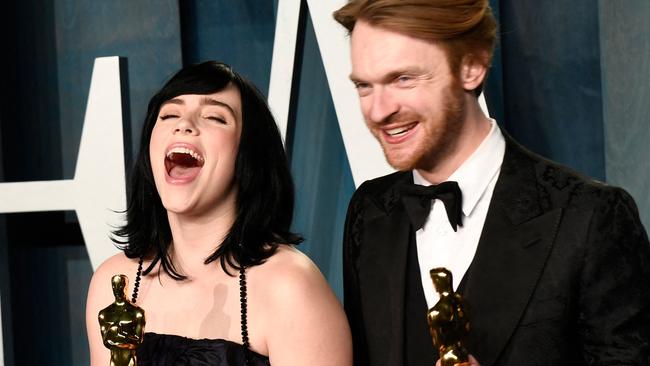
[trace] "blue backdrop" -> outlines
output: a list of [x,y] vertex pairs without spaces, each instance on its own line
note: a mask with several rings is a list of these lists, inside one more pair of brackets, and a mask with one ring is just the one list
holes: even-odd
[[[0,182],[73,178],[93,61],[95,57],[117,55],[128,58],[130,120],[126,120],[127,160],[133,155],[149,97],[182,65],[212,59],[223,60],[251,79],[265,94],[268,90],[278,1],[240,0],[141,0],[137,1],[27,0],[5,4],[1,31],[5,37],[0,104]],[[510,134],[533,150],[594,177],[626,187],[638,201],[645,225],[650,224],[650,170],[648,165],[650,133],[645,118],[650,112],[650,4],[645,0],[618,2],[576,0],[550,3],[513,0],[490,1],[501,22],[501,38],[486,88],[489,111]],[[0,215],[0,287],[5,365],[87,365],[84,312],[86,288],[92,272],[74,213],[52,212]],[[308,239],[299,247],[318,264],[337,294],[341,296],[341,238],[346,206],[355,189],[314,32],[307,10],[300,25],[288,144],[297,193],[294,228]]]

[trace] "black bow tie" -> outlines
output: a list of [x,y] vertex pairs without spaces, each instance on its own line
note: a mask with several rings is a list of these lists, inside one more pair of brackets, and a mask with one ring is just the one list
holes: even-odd
[[414,184],[404,185],[400,187],[401,197],[413,226],[416,231],[423,227],[431,210],[433,198],[441,200],[444,204],[449,221],[454,231],[457,231],[457,226],[462,226],[462,194],[456,181],[447,181],[437,185],[425,186]]

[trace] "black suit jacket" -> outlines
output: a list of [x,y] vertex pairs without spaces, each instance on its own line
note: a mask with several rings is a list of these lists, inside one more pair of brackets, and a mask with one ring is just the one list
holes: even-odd
[[[482,365],[578,365],[623,364],[650,365],[650,245],[632,198],[623,190],[584,178],[568,169],[532,154],[506,136],[506,152],[474,259],[463,283],[463,294],[470,310],[471,328],[469,349]],[[350,201],[344,236],[344,303],[353,333],[355,365],[404,365],[404,308],[407,250],[413,231],[396,188],[400,184],[413,181],[411,172],[398,172],[363,183]],[[423,310],[422,321],[425,327],[426,319]]]

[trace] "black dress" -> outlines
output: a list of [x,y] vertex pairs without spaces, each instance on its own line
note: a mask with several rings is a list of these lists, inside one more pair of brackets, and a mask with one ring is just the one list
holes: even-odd
[[199,340],[173,335],[150,333],[146,333],[142,344],[138,349],[137,354],[138,366],[174,365],[179,366],[235,366],[246,365],[245,358],[248,353],[248,366],[270,366],[268,357],[256,353],[237,343],[221,339],[203,339]]
[[[165,366],[169,365],[180,366],[270,366],[269,358],[253,351],[248,348],[247,314],[246,313],[247,295],[245,273],[243,267],[240,272],[241,329],[243,344],[221,339],[193,339],[175,335],[151,333],[145,333],[143,342],[137,350],[137,361],[139,366]],[[140,268],[136,277],[133,301],[137,298],[137,284],[139,284]]]

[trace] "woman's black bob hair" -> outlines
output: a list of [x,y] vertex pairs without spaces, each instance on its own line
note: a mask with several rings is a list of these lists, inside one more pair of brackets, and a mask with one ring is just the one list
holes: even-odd
[[222,243],[215,243],[216,250],[205,260],[207,264],[219,259],[223,270],[229,273],[228,268],[238,269],[262,263],[274,253],[279,244],[299,244],[303,239],[290,231],[294,201],[294,188],[282,140],[274,119],[263,96],[255,86],[227,65],[216,61],[209,61],[185,67],[175,74],[150,101],[140,140],[140,148],[129,177],[128,203],[126,213],[126,224],[114,231],[113,241],[124,251],[127,257],[152,259],[143,273],[148,275],[159,261],[163,270],[177,281],[187,278],[175,268],[169,249],[173,239],[166,212],[155,186],[149,154],[150,139],[162,103],[180,95],[189,94],[209,94],[221,91],[232,83],[241,93],[242,121],[240,143],[235,165],[235,184],[237,188],[236,209],[236,219]]

